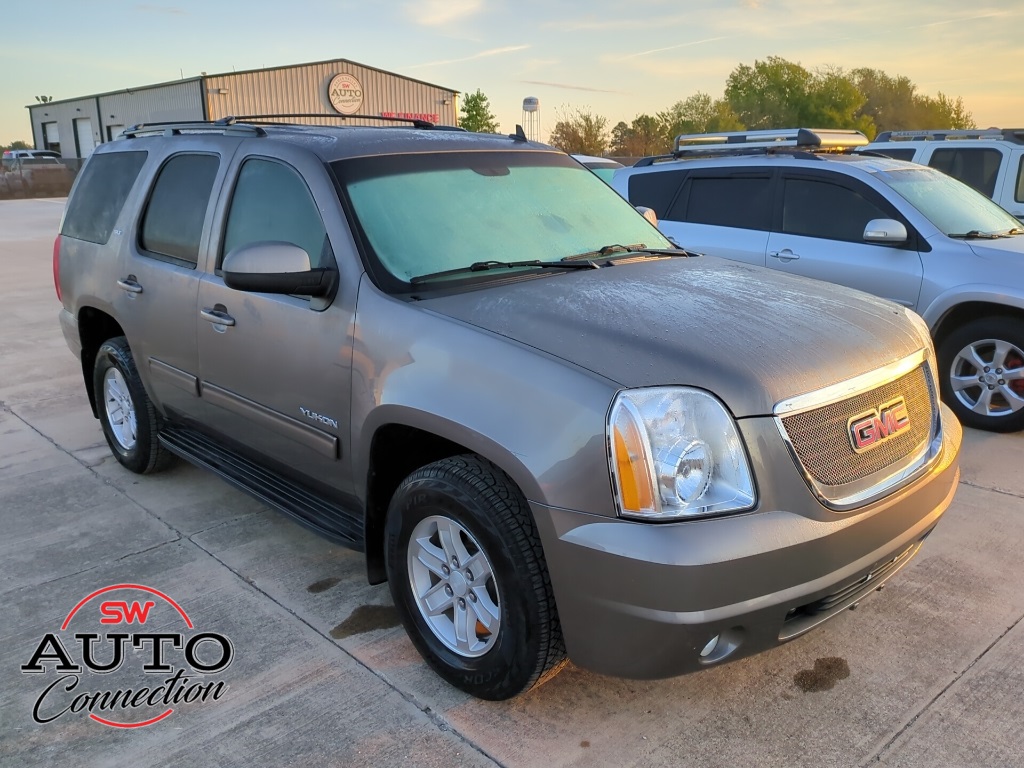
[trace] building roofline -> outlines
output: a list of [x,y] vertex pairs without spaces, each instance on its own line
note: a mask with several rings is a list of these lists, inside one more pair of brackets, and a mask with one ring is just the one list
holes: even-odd
[[342,63],[355,65],[362,68],[401,78],[413,82],[455,94],[462,93],[456,90],[364,64],[351,60],[341,58],[254,69],[208,74],[134,87],[120,89],[39,103],[24,105],[30,111],[37,108],[122,94],[171,86],[184,83],[203,82],[211,78],[267,72],[328,64]]
[[355,65],[362,68],[401,78],[413,82],[457,94],[462,92],[404,75],[348,59],[340,58],[269,67],[238,71],[224,72],[206,75],[207,78],[220,77],[275,71],[311,66],[342,63]]

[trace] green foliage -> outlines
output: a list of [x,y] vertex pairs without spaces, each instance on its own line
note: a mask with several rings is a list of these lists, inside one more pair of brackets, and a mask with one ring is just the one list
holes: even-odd
[[32,149],[32,145],[24,141],[16,140],[7,145],[0,145],[0,151],[9,150]]
[[[739,64],[728,77],[723,99],[716,99],[701,91],[674,103],[670,108],[653,116],[641,114],[630,123],[619,121],[611,131],[611,151],[615,156],[633,157],[670,152],[676,135],[760,129],[805,127],[857,129],[871,139],[881,130],[976,128],[973,117],[960,98],[940,93],[933,97],[918,93],[916,85],[903,75],[891,76],[880,70],[865,67],[849,71],[831,65],[812,71],[778,56],[749,65]],[[579,110],[556,124],[549,142],[569,152],[599,155],[608,144],[604,134],[606,120]]]
[[745,127],[738,116],[724,99],[713,100],[709,94],[699,92],[677,103],[664,112],[658,113],[657,118],[665,141],[666,151],[670,150],[674,145],[675,136],[686,134],[741,130]]
[[567,153],[600,156],[604,154],[608,146],[607,127],[607,119],[585,110],[577,108],[560,116],[553,129],[548,140],[550,144]]
[[482,132],[495,133],[499,130],[496,116],[491,113],[488,97],[478,88],[475,93],[466,95],[460,108],[461,116],[459,120],[459,126],[471,132]]
[[614,156],[625,157],[639,157],[664,153],[668,151],[669,147],[665,140],[660,122],[657,118],[646,114],[642,114],[636,117],[629,126],[624,122],[618,123],[612,131],[611,152]]

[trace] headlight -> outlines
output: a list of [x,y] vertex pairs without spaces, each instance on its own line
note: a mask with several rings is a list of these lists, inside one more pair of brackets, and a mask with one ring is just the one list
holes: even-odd
[[652,520],[681,519],[751,509],[755,501],[752,473],[734,421],[721,402],[704,391],[680,387],[661,387],[623,391],[618,394],[610,410],[608,428],[611,470],[621,516]]

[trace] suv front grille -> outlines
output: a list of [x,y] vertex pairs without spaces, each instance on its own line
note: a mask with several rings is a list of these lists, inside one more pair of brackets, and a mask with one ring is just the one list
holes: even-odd
[[[778,416],[778,423],[809,483],[819,496],[831,506],[843,506],[852,501],[863,501],[898,483],[907,473],[915,471],[929,458],[929,447],[933,444],[937,431],[937,402],[927,362],[922,360],[919,364],[893,379],[865,389],[845,398]],[[910,420],[905,427],[878,441],[867,449],[855,450],[850,423],[902,399],[906,406],[905,416]]]

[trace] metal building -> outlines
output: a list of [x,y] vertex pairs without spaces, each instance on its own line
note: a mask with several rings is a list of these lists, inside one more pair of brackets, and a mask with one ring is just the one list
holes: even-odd
[[292,120],[305,123],[376,124],[380,122],[346,115],[370,115],[421,119],[440,124],[455,125],[458,116],[457,91],[346,60],[338,59],[313,63],[210,75],[62,100],[29,105],[35,148],[57,150],[66,158],[86,158],[98,144],[115,139],[125,127],[141,123],[216,119],[230,115],[243,116],[306,113],[323,117]]

